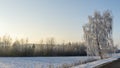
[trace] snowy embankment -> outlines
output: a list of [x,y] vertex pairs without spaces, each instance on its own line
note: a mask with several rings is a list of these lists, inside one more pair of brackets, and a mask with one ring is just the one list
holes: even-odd
[[113,56],[112,54],[110,58],[109,58],[96,61],[84,64],[82,64],[77,66],[71,67],[74,68],[94,68],[103,64],[111,62],[117,60],[119,57],[120,59],[120,54],[113,54]]
[[105,59],[92,62],[80,65],[73,67],[71,68],[93,68],[102,64],[114,61],[115,60],[117,60],[117,58],[107,58],[109,59]]

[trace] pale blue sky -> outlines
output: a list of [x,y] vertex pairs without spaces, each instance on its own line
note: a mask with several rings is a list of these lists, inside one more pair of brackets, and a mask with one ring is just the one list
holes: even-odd
[[120,42],[120,35],[119,37],[120,31],[120,18],[119,20],[120,16],[120,1],[116,0],[117,1],[113,0],[0,0],[0,36],[2,36],[5,34],[9,34],[15,39],[16,37],[20,38],[24,38],[28,37],[31,42],[37,42],[41,39],[45,39],[49,37],[55,37],[55,38],[58,42],[62,42],[63,40],[68,41],[81,41],[83,38],[82,26],[88,21],[88,15],[93,15],[94,11],[97,10],[102,12],[108,9],[112,11],[112,13],[114,21],[113,27],[114,27],[113,33],[114,33],[113,35],[115,43],[120,44],[118,41],[119,40]]

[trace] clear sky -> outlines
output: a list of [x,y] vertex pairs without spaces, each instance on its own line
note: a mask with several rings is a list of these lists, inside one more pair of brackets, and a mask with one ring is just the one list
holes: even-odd
[[120,1],[118,0],[0,0],[0,36],[2,36],[5,34],[10,34],[11,37],[15,39],[16,38],[24,38],[28,37],[31,43],[32,42],[37,42],[41,39],[45,39],[49,37],[54,37],[58,42],[62,42],[63,40],[68,41],[79,41],[83,40],[83,35],[82,26],[86,23],[88,22],[88,15],[93,15],[94,11],[96,11],[97,10],[102,12],[108,9],[112,11],[113,18],[114,22],[113,27],[114,27],[113,34],[114,41],[117,45],[119,43],[120,39],[120,17]]

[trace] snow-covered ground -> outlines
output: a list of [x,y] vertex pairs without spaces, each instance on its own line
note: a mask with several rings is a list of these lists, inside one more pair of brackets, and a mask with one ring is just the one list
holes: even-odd
[[119,57],[120,59],[120,53],[116,54],[114,54],[110,55],[110,58],[100,60],[92,62],[89,63],[89,62],[85,64],[80,65],[72,67],[73,68],[94,68],[100,65],[111,62],[118,59]]
[[[55,66],[53,67],[56,68],[57,66],[61,66],[63,64],[70,64],[80,61],[82,62],[85,61],[92,59],[99,59],[99,57],[89,57],[85,56],[87,57],[83,56],[85,57],[0,57],[0,68],[49,68],[49,65]],[[71,67],[74,68],[92,68],[97,66],[108,62],[112,62],[113,60],[117,60],[117,58],[120,58],[120,54],[114,54],[116,55],[112,55],[112,57],[107,59],[100,60],[92,62],[89,62],[85,64],[82,64],[77,66]]]
[[80,61],[84,61],[95,58],[99,58],[97,57],[0,57],[0,68],[48,68],[49,65],[53,65],[56,66],[54,67],[59,66],[63,64],[69,64]]

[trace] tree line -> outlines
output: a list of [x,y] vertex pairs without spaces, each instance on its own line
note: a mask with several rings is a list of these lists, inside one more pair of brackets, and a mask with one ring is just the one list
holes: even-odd
[[76,42],[78,43],[74,43],[68,42],[69,43],[56,44],[55,40],[53,39],[55,38],[51,38],[47,39],[46,43],[43,43],[41,40],[40,44],[29,43],[28,40],[29,39],[24,39],[16,40],[13,42],[11,37],[9,36],[2,36],[4,37],[0,38],[0,56],[13,57],[31,57],[46,56],[86,56],[86,48],[84,44],[85,43],[80,43]]

